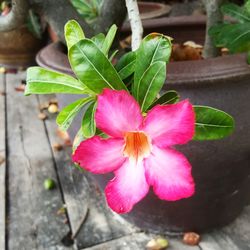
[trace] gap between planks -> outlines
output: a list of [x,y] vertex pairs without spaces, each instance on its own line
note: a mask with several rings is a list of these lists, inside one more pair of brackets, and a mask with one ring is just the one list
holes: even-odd
[[6,247],[6,241],[7,237],[6,232],[6,200],[6,164],[6,137],[5,133],[6,119],[6,106],[5,108],[6,100],[5,89],[6,84],[5,79],[5,74],[0,74],[0,249],[5,249]]

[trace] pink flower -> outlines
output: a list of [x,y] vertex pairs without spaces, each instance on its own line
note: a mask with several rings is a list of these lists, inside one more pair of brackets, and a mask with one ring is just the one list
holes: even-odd
[[86,170],[96,174],[104,174],[110,172],[114,172],[115,176],[108,184],[105,190],[107,202],[111,209],[118,213],[126,213],[130,211],[136,203],[143,199],[148,192],[151,185],[155,193],[160,199],[171,201],[175,201],[184,198],[188,198],[194,194],[194,184],[191,172],[191,166],[185,156],[171,147],[177,144],[184,144],[191,140],[194,134],[195,120],[195,116],[192,105],[187,99],[176,104],[164,105],[158,105],[151,109],[145,118],[142,116],[139,105],[136,101],[128,92],[106,89],[98,97],[98,103],[95,118],[97,127],[111,137],[106,139],[95,136],[82,142],[76,150],[73,156],[73,161],[77,163]]

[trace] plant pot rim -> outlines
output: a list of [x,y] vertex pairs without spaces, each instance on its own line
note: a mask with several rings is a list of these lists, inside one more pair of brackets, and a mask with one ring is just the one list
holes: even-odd
[[168,5],[163,3],[151,2],[138,2],[139,11],[142,7],[150,8],[150,11],[148,12],[144,12],[140,13],[140,16],[142,20],[147,19],[155,18],[161,16],[163,16],[167,14],[171,11],[171,7]]
[[[177,84],[183,84],[183,80],[185,80],[185,83],[188,87],[188,84],[197,84],[197,87],[209,84],[215,83],[218,79],[222,80],[221,83],[227,83],[227,79],[246,77],[250,78],[250,67],[247,63],[247,57],[246,53],[238,53],[240,54],[229,55],[206,59],[202,60],[186,61],[170,62],[167,67],[167,79],[166,81],[168,85]],[[74,75],[67,58],[67,54],[63,53],[64,45],[59,42],[55,42],[57,43],[52,43],[40,50],[36,57],[36,61],[40,66],[62,72],[67,74]]]
[[[206,23],[206,15],[195,15],[187,16],[187,15],[172,17],[163,17],[151,19],[148,19],[142,20],[143,27],[148,28],[155,28],[155,29],[164,27],[173,26],[179,27],[180,26],[186,26],[184,27],[193,26],[204,26]],[[121,32],[131,32],[130,23],[125,21],[121,29]]]

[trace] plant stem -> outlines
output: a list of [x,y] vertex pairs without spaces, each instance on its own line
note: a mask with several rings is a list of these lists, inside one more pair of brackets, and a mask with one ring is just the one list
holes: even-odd
[[224,0],[203,0],[203,2],[206,8],[207,17],[206,30],[206,35],[203,53],[203,57],[205,58],[209,58],[219,56],[220,52],[220,49],[214,46],[213,42],[211,38],[208,33],[208,32],[211,27],[220,23],[223,21],[223,16],[220,10],[220,7]]
[[132,51],[134,51],[139,48],[140,44],[142,39],[143,31],[142,23],[140,18],[139,11],[138,7],[137,0],[126,0],[126,4],[127,10],[132,32],[132,41],[131,43]]

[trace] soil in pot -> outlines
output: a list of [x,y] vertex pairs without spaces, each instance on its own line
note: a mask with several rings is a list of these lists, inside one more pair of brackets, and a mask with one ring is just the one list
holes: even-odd
[[[168,202],[159,200],[152,192],[138,204],[134,208],[132,212],[123,216],[128,220],[150,231],[167,232],[165,231],[177,232],[195,230],[201,232],[225,225],[234,220],[249,201],[250,193],[250,139],[250,118],[249,110],[250,88],[249,82],[250,70],[246,62],[246,54],[233,55],[203,60],[179,62],[173,62],[169,63],[165,89],[174,89],[178,91],[182,98],[189,98],[193,104],[206,105],[221,109],[234,116],[236,124],[236,129],[233,135],[220,141],[209,141],[203,142],[195,141],[177,148],[187,156],[193,167],[193,174],[196,184],[196,192],[193,197],[176,202]],[[53,44],[39,53],[38,58],[39,65],[68,73],[72,73],[69,67],[66,55],[61,52],[59,44]],[[188,40],[194,40],[192,32],[201,35],[198,31],[200,28],[199,23],[196,31],[187,28],[190,23],[186,20],[180,25],[179,30],[183,30],[185,35],[189,34]],[[61,95],[58,102],[64,106],[76,96]],[[101,175],[95,177],[103,188],[109,178]],[[77,120],[70,131],[72,137],[79,128],[80,120]],[[52,54],[58,58],[52,62],[47,56]],[[163,33],[168,34],[168,29]],[[159,31],[155,27],[154,31]]]

